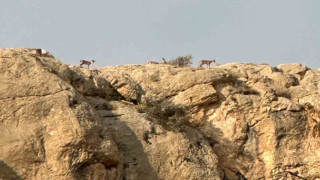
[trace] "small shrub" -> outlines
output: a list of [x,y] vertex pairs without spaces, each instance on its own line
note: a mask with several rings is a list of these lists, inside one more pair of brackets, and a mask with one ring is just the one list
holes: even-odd
[[144,102],[144,104],[139,104],[137,107],[138,112],[142,113],[146,113],[149,116],[157,119],[161,121],[159,122],[167,127],[168,127],[172,130],[180,130],[182,126],[185,122],[187,122],[188,115],[187,108],[184,106],[175,104],[167,100],[151,100],[149,99]]
[[283,90],[285,91],[276,91],[275,94],[277,97],[283,97],[289,99],[291,99],[291,95],[289,91]]
[[282,70],[275,66],[274,67],[270,67],[272,68],[272,72],[284,72]]
[[268,65],[269,67],[269,64],[264,62],[259,65]]
[[140,113],[146,113],[147,112],[147,108],[145,104],[138,104],[136,107],[137,111]]
[[140,101],[141,97],[144,92],[141,87],[140,84],[133,80],[128,74],[124,74],[123,77],[128,85],[130,86],[130,89],[133,90],[129,92],[127,97],[124,98],[128,100],[128,101],[133,102],[135,104]]
[[169,61],[168,64],[174,65],[179,67],[183,67],[190,66],[192,64],[192,60],[193,58],[191,54],[187,54],[189,55],[181,56],[180,56],[175,59]]
[[261,94],[257,91],[253,89],[245,89],[241,92],[245,95],[259,95]]

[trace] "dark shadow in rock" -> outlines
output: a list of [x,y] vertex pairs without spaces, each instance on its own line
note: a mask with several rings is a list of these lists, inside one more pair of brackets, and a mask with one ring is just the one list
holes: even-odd
[[[117,171],[117,177],[124,179],[132,179],[132,177],[137,177],[137,179],[159,179],[157,174],[151,165],[150,161],[148,156],[144,150],[141,140],[137,136],[130,126],[126,124],[126,122],[120,119],[123,114],[114,113],[119,108],[108,101],[100,97],[85,96],[85,100],[94,110],[94,114],[97,118],[97,123],[101,125],[92,131],[87,132],[92,135],[96,133],[98,138],[104,141],[104,133],[111,133],[114,141],[117,145],[121,157],[124,157],[119,161],[114,161],[98,153],[95,157],[90,158],[88,161],[80,163],[75,167],[74,175],[73,176],[77,179],[85,179],[89,177],[90,173],[93,173],[89,170],[95,163],[100,163],[104,165],[104,169],[108,172],[108,175],[116,169]],[[102,127],[99,131],[99,127]],[[121,128],[121,131],[117,130]]]
[[22,180],[22,178],[9,166],[4,162],[2,161],[0,161],[0,179],[7,180]]
[[[124,179],[127,177],[135,177],[138,179],[152,179],[156,180],[159,179],[157,174],[153,168],[140,140],[138,138],[134,131],[124,122],[119,120],[118,118],[114,118],[114,120],[109,120],[109,122],[105,122],[107,126],[117,127],[122,130],[113,133],[114,137],[114,140],[118,146],[119,150],[124,156]],[[110,125],[110,121],[112,124]]]
[[[249,145],[254,145],[258,150],[258,140],[252,141],[254,133],[250,132],[247,132],[247,138],[238,141],[243,141],[243,145],[238,142],[233,142],[223,136],[224,134],[222,130],[209,122],[200,122],[197,127],[190,123],[188,119],[188,107],[181,105],[177,105],[168,100],[149,102],[142,107],[138,107],[138,111],[146,114],[146,118],[156,124],[158,124],[168,131],[180,132],[191,142],[190,147],[195,147],[200,150],[205,145],[211,147],[218,158],[218,168],[226,174],[225,177],[232,179],[238,177],[240,173],[244,175],[251,170],[245,165],[249,164],[253,164],[256,157],[253,157],[259,152],[252,152],[252,154],[245,152],[245,144],[249,141]],[[245,87],[244,90],[240,89],[234,89],[238,91],[233,93],[239,93],[247,95],[251,94],[258,95],[259,93],[249,87]],[[243,88],[246,83],[236,80],[232,83],[232,87],[235,87],[234,83]],[[220,106],[221,104],[226,98],[211,105],[206,105],[209,110],[213,106]],[[228,82],[219,87],[222,88],[228,85]],[[202,164],[201,160],[196,163]],[[247,163],[243,163],[240,159],[245,161]]]

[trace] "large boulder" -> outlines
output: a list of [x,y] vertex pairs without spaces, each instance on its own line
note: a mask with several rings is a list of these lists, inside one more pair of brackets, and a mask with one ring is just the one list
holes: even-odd
[[175,96],[174,97],[172,101],[177,104],[183,104],[187,106],[196,106],[208,104],[213,103],[218,101],[218,97],[216,91],[213,87],[212,85],[208,84],[198,84],[200,85],[196,85],[186,90],[179,93]]
[[300,80],[304,77],[305,73],[310,69],[305,66],[301,64],[297,63],[292,63],[290,64],[283,64],[276,66],[280,69],[285,73],[287,74],[291,74],[298,78]]

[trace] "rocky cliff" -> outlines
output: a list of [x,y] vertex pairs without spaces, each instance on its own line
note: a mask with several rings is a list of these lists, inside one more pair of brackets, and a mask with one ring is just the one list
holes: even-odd
[[0,49],[0,56],[0,179],[86,179],[143,180],[164,179],[168,180],[199,179],[312,179],[320,179],[320,150],[320,99],[319,90],[320,72],[298,64],[286,64],[275,67],[264,64],[231,63],[209,69],[196,69],[189,67],[180,68],[169,65],[134,65],[107,67],[96,69],[88,69],[73,65],[65,65],[50,54],[32,49]]

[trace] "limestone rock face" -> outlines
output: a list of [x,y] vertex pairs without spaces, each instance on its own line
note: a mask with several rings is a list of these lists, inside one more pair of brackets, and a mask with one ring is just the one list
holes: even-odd
[[[101,73],[117,90],[127,101],[144,101],[140,98],[163,99],[174,96],[182,92],[187,90],[192,87],[196,88],[198,88],[193,86],[200,85],[209,84],[213,85],[218,82],[223,81],[229,81],[233,78],[223,69],[218,69],[215,71],[197,71],[191,68],[176,68],[170,65],[150,64],[146,65],[132,65],[100,68]],[[211,101],[215,101],[214,97]],[[204,100],[208,101],[206,97]],[[201,89],[201,86],[197,87]],[[197,102],[201,104],[203,102]]]
[[[126,82],[116,77],[125,75],[140,88],[128,88],[129,91],[140,95],[138,102],[143,104],[145,99],[166,99],[176,104],[182,104],[190,108],[190,116],[188,120],[192,127],[204,134],[212,149],[218,158],[218,167],[223,174],[220,178],[237,179],[312,179],[319,176],[320,169],[314,168],[320,164],[319,157],[313,150],[319,147],[319,100],[319,72],[296,63],[274,67],[265,64],[259,65],[244,63],[231,63],[209,69],[175,68],[169,65],[123,66],[100,68],[107,79],[115,81],[129,87]],[[119,93],[128,101],[132,101],[127,94],[123,91]]]
[[186,126],[182,132],[170,130],[145,115],[138,112],[135,105],[121,100],[123,94],[130,91],[121,91],[110,85],[115,82],[108,81],[99,70],[90,70],[73,66],[68,66],[50,56],[42,56],[34,53],[33,49],[0,49],[0,79],[2,83],[0,90],[0,179],[112,179],[118,180],[153,179],[220,179],[223,175],[218,166],[218,159],[205,136],[200,131]]
[[264,64],[232,63],[214,67],[210,69],[181,68],[163,64],[133,65],[106,67],[95,69],[88,69],[73,65],[68,66],[55,59],[49,52],[35,49],[0,49],[0,56],[0,179],[113,179],[117,180],[164,179],[172,180],[181,179],[314,179],[320,178],[320,154],[317,150],[320,146],[320,99],[319,90],[320,72],[297,63],[281,65],[274,67]]
[[[70,83],[77,74],[61,63],[53,58],[34,56],[30,49],[5,49],[0,51],[0,79],[2,83],[0,90],[1,97],[0,102],[0,179],[20,178],[23,179],[75,179],[81,176],[81,172],[89,167],[89,165],[99,165],[103,164],[103,168],[104,173],[109,173],[114,168],[121,166],[121,154],[112,138],[112,134],[105,128],[101,126],[94,113],[94,109],[86,101],[84,96],[74,87]],[[97,173],[96,170],[89,171],[88,175]],[[106,96],[109,88],[105,88]],[[116,175],[120,176],[118,171]]]

